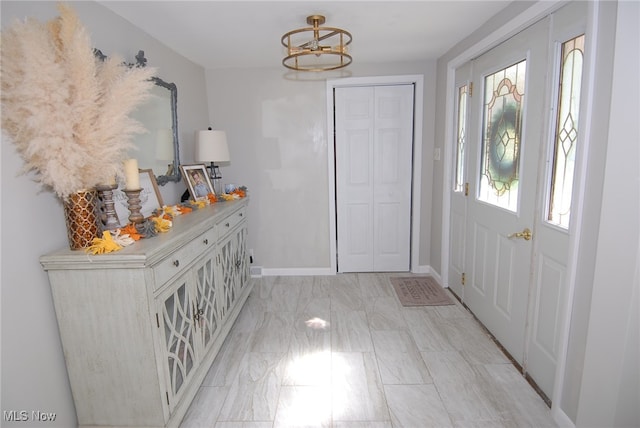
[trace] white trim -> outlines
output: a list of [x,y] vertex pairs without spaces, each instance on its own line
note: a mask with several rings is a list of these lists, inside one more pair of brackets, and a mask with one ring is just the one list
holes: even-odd
[[[251,275],[252,278],[257,278],[269,276],[323,276],[336,274],[329,268],[260,268],[261,270],[259,275]],[[413,269],[411,273],[420,274],[425,274],[433,276],[442,285],[440,275],[429,265],[421,265]]]
[[328,172],[329,214],[330,274],[337,273],[336,209],[335,178],[334,118],[333,111],[334,105],[333,92],[335,88],[357,86],[373,86],[403,84],[414,84],[414,120],[413,153],[412,199],[411,240],[411,257],[410,270],[415,273],[419,268],[421,184],[422,163],[424,92],[424,75],[401,75],[399,76],[383,76],[348,78],[327,80],[326,92],[327,108]]
[[431,275],[443,288],[447,288],[449,287],[442,283],[442,279],[440,275],[430,266],[428,266],[428,272],[425,272]]
[[433,269],[433,267],[429,265],[420,265],[416,267],[413,267],[411,272],[417,274],[429,274],[433,276],[437,276],[439,279],[440,275]]
[[272,276],[323,276],[335,274],[335,272],[333,272],[328,268],[263,268],[261,277]]
[[553,420],[557,423],[559,427],[570,428],[575,428],[575,425],[571,419],[557,406],[553,406],[551,410],[551,415]]

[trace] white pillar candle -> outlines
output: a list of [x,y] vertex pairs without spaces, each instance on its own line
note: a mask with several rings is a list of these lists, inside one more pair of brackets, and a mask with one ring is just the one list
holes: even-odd
[[139,173],[138,168],[138,164],[137,159],[128,159],[124,161],[125,187],[128,190],[135,190],[140,189]]

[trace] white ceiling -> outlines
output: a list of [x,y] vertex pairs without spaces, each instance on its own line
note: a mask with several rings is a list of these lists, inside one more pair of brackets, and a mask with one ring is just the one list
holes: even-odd
[[340,27],[352,33],[353,39],[350,50],[355,64],[397,61],[412,61],[437,58],[510,3],[505,0],[488,1],[482,0],[458,1],[415,0],[411,1],[198,1],[114,1],[102,0],[101,4],[118,14],[177,52],[208,69],[229,68],[280,67],[284,49],[279,42],[284,32],[307,26],[306,17],[313,14],[323,14],[326,18],[325,26]]

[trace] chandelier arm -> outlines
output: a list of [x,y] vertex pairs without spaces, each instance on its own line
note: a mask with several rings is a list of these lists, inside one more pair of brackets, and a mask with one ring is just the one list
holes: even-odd
[[[313,40],[319,42],[326,39],[338,34],[342,34],[340,33],[342,32],[335,30],[330,33],[324,35]],[[303,49],[308,47],[312,42],[313,41],[309,41],[299,46],[298,47]]]

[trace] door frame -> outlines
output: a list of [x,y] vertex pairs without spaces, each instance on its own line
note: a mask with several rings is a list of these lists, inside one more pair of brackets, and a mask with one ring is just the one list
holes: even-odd
[[[582,148],[575,170],[571,234],[569,238],[569,250],[567,268],[567,294],[563,309],[560,345],[556,375],[554,383],[551,413],[554,420],[563,426],[575,426],[571,419],[566,415],[560,406],[564,387],[570,323],[572,313],[578,264],[578,255],[581,242],[590,243],[588,237],[581,236],[587,178],[587,167],[592,149],[590,145],[590,135],[601,122],[594,120],[594,93],[597,51],[599,33],[598,28],[602,19],[602,13],[597,2],[589,2],[588,7],[586,31],[589,35],[589,52],[584,63],[583,88],[587,88],[585,109],[581,116],[581,121],[586,124],[581,140]],[[455,81],[455,71],[457,67],[489,50],[545,16],[552,13],[566,4],[564,0],[553,0],[548,2],[540,1],[523,11],[489,34],[479,40],[475,44],[459,53],[446,63],[445,106],[445,122],[443,146],[443,187],[441,259],[440,271],[443,287],[449,287],[448,267],[450,260],[450,189],[452,185],[452,173],[455,137],[454,133],[455,113],[454,109]]]
[[380,76],[347,78],[327,80],[326,87],[327,112],[328,170],[329,222],[330,266],[331,274],[337,274],[337,246],[336,203],[335,156],[334,89],[341,87],[374,86],[409,84],[414,85],[414,116],[412,150],[413,164],[412,173],[411,216],[411,244],[410,267],[411,272],[419,273],[420,223],[420,215],[422,160],[424,93],[424,75],[400,75],[398,76]]

